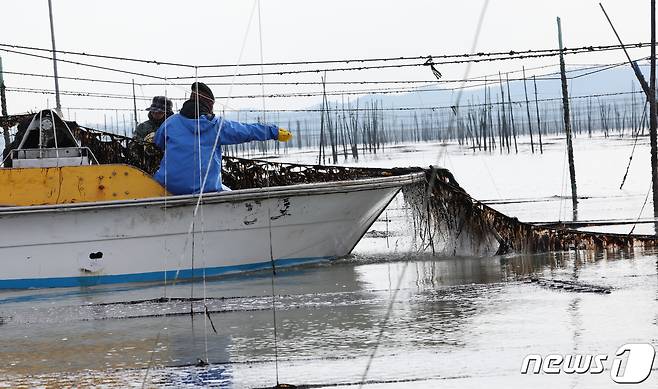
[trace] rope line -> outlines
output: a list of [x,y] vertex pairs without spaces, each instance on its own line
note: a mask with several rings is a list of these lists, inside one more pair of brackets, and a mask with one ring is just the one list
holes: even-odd
[[[209,78],[240,77],[258,76],[262,74],[269,75],[275,75],[351,71],[359,71],[377,69],[412,67],[421,67],[452,64],[475,63],[513,60],[517,59],[540,58],[553,57],[561,54],[559,49],[547,49],[543,50],[517,51],[512,50],[506,53],[482,53],[478,56],[466,55],[418,57],[411,58],[407,60],[416,60],[420,62],[409,63],[380,65],[367,65],[337,68],[285,70],[255,73],[229,74],[210,75],[198,76],[198,78]],[[562,50],[564,55],[621,50],[628,48],[643,48],[648,47],[649,43],[638,43],[627,45],[587,46]],[[83,62],[61,59],[57,60],[61,62],[115,72],[162,80],[163,77],[113,68]],[[10,49],[0,45],[0,51],[44,59],[51,61],[52,57]],[[316,64],[312,61],[300,61],[298,62],[280,63],[286,65]],[[455,60],[447,60],[436,62],[433,58],[466,58]],[[183,76],[170,78],[175,80],[195,79],[195,77]],[[334,61],[318,63],[330,63],[343,62],[350,63],[358,61]],[[145,61],[150,64],[154,61]],[[51,50],[41,49],[45,51]]]
[[[297,65],[366,63],[375,62],[416,61],[420,60],[425,61],[429,59],[480,58],[528,55],[544,55],[548,54],[559,55],[560,49],[551,48],[549,49],[540,49],[514,50],[491,52],[468,53],[454,54],[410,56],[367,58],[330,59],[326,60],[283,61],[262,63],[247,63],[239,65],[243,67],[282,66]],[[144,59],[62,50],[53,50],[48,48],[0,43],[0,51],[10,51],[6,48],[47,52],[80,56],[142,63],[156,65],[161,65],[192,68],[232,68],[236,64],[217,64],[197,65],[180,63],[151,59]],[[577,52],[590,52],[651,47],[649,42],[639,42],[637,43],[621,45],[617,44],[611,45],[585,46],[563,49],[565,54]],[[435,66],[446,62],[434,62]]]
[[[402,90],[388,91],[384,90],[380,91],[374,91],[366,93],[362,92],[327,92],[326,95],[368,95],[410,93],[441,92],[459,91],[465,89],[473,88],[476,86],[470,86],[458,88],[432,89]],[[322,96],[323,93],[318,92],[308,93],[273,94],[265,95],[219,96],[216,98],[237,99],[250,99],[266,97],[269,98],[280,98],[313,97]],[[133,99],[133,95],[107,94],[102,94],[91,92],[65,91],[60,91],[60,94],[83,97],[106,98],[129,100]],[[448,106],[422,107],[398,107],[394,108],[376,107],[370,108],[350,109],[350,111],[358,110],[365,111],[409,110],[426,109],[434,110],[441,109],[453,109],[454,105]],[[569,97],[571,99],[596,98],[625,95],[640,94],[645,93],[642,91],[627,91],[623,92],[616,92],[584,95]],[[5,91],[20,93],[46,94],[51,95],[55,93],[52,90],[42,89],[7,87]],[[234,111],[247,112],[268,112],[322,112],[322,109],[283,109],[269,110],[239,109]],[[508,105],[510,102],[497,101],[486,104],[482,103],[461,105],[458,107],[463,108],[502,105]],[[546,102],[562,100],[562,97],[557,98],[546,98],[536,100],[539,102]],[[342,108],[334,108],[328,107],[323,111],[343,111]],[[136,96],[138,100],[150,101],[150,98],[143,96]],[[525,103],[525,100],[513,100],[511,104],[518,104]],[[188,99],[184,98],[170,98],[170,100],[177,101],[184,101]],[[107,110],[115,110],[115,108],[104,108]],[[70,109],[85,109],[84,108],[67,108]]]
[[[356,85],[379,84],[404,84],[425,83],[434,84],[468,82],[480,82],[486,77],[490,77],[495,75],[483,75],[464,80],[454,79],[444,79],[438,80],[434,79],[424,80],[391,80],[369,81],[334,81],[326,82],[326,85]],[[65,76],[58,75],[59,79],[126,85],[132,85],[132,81],[126,81],[102,79]],[[265,85],[291,85],[295,86],[304,85],[321,85],[322,83],[318,81],[271,81],[262,83]],[[3,74],[48,78],[54,78],[54,75],[50,74],[29,73],[3,70]],[[570,69],[565,72],[569,73],[593,69],[608,68],[611,64],[595,64],[581,67],[577,69]],[[165,85],[188,86],[188,83],[173,83],[166,81],[164,82],[143,82],[139,85],[148,86],[161,86]],[[246,81],[236,82],[232,85],[260,86],[262,82]],[[559,66],[559,64],[552,64],[528,68],[525,70],[539,70]],[[205,82],[210,86],[226,86],[231,85],[231,82]],[[511,78],[510,81],[522,81],[524,78]],[[509,71],[510,74],[521,73],[522,70]],[[580,66],[582,65],[568,64],[565,66]],[[555,75],[559,72],[552,72],[547,75]],[[625,61],[617,65],[626,65]],[[572,77],[577,79],[582,75]],[[541,82],[544,78],[538,78]],[[552,80],[552,78],[545,80]]]
[[[104,66],[90,64],[81,62],[73,61],[63,59],[59,59],[56,61],[66,63],[103,70],[125,74],[134,75],[149,78],[158,79],[162,80],[163,77],[142,73],[129,71],[120,69],[112,68]],[[28,53],[12,50],[0,48],[0,51],[8,52],[16,54],[28,56],[47,60],[52,62],[52,57],[49,57],[36,54]]]
[[[650,186],[649,190],[648,190],[643,204],[637,218],[630,231],[629,232],[628,236],[632,235],[641,217],[648,200],[649,196],[652,192],[652,186]],[[655,216],[654,218],[654,223],[655,221]]]
[[647,99],[643,108],[643,114],[640,121],[639,125],[636,130],[636,132],[634,136],[634,140],[633,145],[625,173],[622,179],[619,189],[622,190],[627,178],[629,172],[633,157],[637,144],[641,130],[644,131],[645,121],[647,115],[647,111],[648,99]]

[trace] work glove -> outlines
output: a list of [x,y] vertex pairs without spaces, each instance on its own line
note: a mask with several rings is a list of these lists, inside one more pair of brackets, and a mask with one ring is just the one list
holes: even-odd
[[278,131],[278,136],[277,140],[281,142],[287,142],[291,140],[293,136],[291,132],[283,128],[279,128]]
[[154,142],[155,132],[152,132],[148,134],[144,137],[144,142],[148,143],[152,143]]

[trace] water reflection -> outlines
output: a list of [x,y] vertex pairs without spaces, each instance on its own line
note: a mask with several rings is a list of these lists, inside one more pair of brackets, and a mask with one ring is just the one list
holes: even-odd
[[[279,365],[283,383],[355,383],[360,379],[384,322],[383,336],[369,375],[372,380],[418,379],[430,386],[445,378],[467,385],[495,372],[507,383],[518,383],[520,362],[529,353],[611,352],[628,340],[655,341],[658,337],[658,263],[654,252],[636,251],[612,253],[571,252],[489,258],[438,258],[421,254],[404,258],[358,257],[325,265],[281,271],[276,279]],[[275,381],[273,327],[269,273],[239,277],[229,277],[194,286],[198,297],[205,294],[209,300],[194,302],[195,311],[209,308],[217,335],[203,315],[189,316],[190,302],[149,302],[130,304],[105,304],[154,298],[163,292],[159,285],[125,289],[55,290],[36,294],[33,300],[25,300],[29,292],[0,294],[0,316],[11,317],[0,328],[0,358],[7,363],[0,365],[0,375],[20,384],[63,385],[77,384],[119,386],[140,384],[148,371],[148,382],[160,386],[207,386],[238,387],[271,386]],[[606,295],[547,289],[526,281],[533,277],[577,281],[613,287],[613,293]],[[181,284],[168,290],[171,297],[188,297],[192,286]],[[581,386],[583,377],[570,377],[561,386]],[[209,367],[195,368],[198,358],[212,362]],[[477,356],[479,364],[470,363]]]
[[634,258],[639,255],[643,257],[655,255],[656,249],[637,248],[632,250],[598,251],[574,250],[566,252],[560,252],[524,255],[513,255],[500,258],[503,271],[506,279],[522,279],[535,276],[564,276],[566,271],[570,270],[570,277],[576,281],[579,277],[580,269],[589,264],[595,264],[599,262],[625,261],[632,266]]

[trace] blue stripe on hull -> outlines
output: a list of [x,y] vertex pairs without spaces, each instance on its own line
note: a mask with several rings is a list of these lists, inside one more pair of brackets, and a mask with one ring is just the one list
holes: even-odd
[[[110,275],[94,275],[75,277],[38,278],[22,279],[0,280],[0,289],[19,289],[65,287],[91,286],[103,284],[113,284],[137,282],[163,282],[165,278],[165,271]],[[210,277],[232,273],[271,269],[271,261],[262,262],[231,266],[216,267],[193,269],[170,270],[166,271],[166,277],[167,281],[200,278],[204,276]],[[331,257],[315,257],[308,258],[276,259],[275,263],[276,267],[286,267],[304,264],[315,263],[331,259]]]

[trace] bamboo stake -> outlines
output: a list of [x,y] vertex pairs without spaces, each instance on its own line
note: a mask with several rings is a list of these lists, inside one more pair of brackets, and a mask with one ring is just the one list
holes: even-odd
[[515,153],[518,154],[518,150],[516,134],[515,124],[514,120],[513,109],[509,84],[509,80],[508,73],[506,75],[507,88],[508,94],[509,110],[513,139],[514,141]]
[[524,88],[526,103],[526,107],[528,122],[528,129],[530,137],[531,145],[531,149],[533,154],[535,153],[533,137],[532,128],[532,124],[529,105],[528,95],[527,90],[526,77],[524,65],[523,67]]
[[324,130],[325,124],[324,120],[325,116],[325,104],[326,100],[325,87],[325,79],[326,78],[322,77],[323,93],[323,97],[321,113],[321,124],[320,133],[319,148],[318,165],[322,164],[324,160],[323,156],[324,140]]
[[135,85],[134,79],[132,79],[132,83],[133,101],[134,115],[135,129],[136,129],[139,123],[138,120],[136,104]]
[[[3,74],[2,59],[0,56],[0,98],[1,112],[3,116],[8,116],[6,100],[4,79],[3,78]],[[11,142],[9,130],[9,127],[5,126],[3,128],[3,133],[5,148],[7,148]]]
[[533,75],[534,90],[536,111],[537,121],[538,134],[539,138],[540,154],[543,154],[542,133],[541,123],[540,116],[540,112],[538,104],[538,94],[537,90],[536,77]]
[[[651,154],[652,187],[653,195],[654,218],[658,218],[658,164],[657,125],[658,127],[656,104],[656,15],[655,0],[651,0],[651,61],[650,84],[649,102],[650,108],[650,132]],[[658,222],[655,223],[655,232],[658,236]]]
[[561,20],[558,16],[557,20],[559,45],[560,51],[560,65],[562,85],[563,103],[564,122],[567,144],[568,159],[571,185],[573,212],[573,220],[577,221],[577,206],[578,202],[574,159],[573,150],[571,127],[569,104],[568,90],[565,67],[563,52],[563,46],[561,24]]
[[[510,153],[510,145],[508,133],[509,131],[507,123],[506,115],[505,110],[505,97],[501,73],[499,71],[499,83],[501,91],[501,104],[499,107],[499,115],[501,115],[500,119],[501,127],[502,134],[501,141],[505,142],[508,154]],[[502,146],[501,148],[501,154],[502,152]]]

